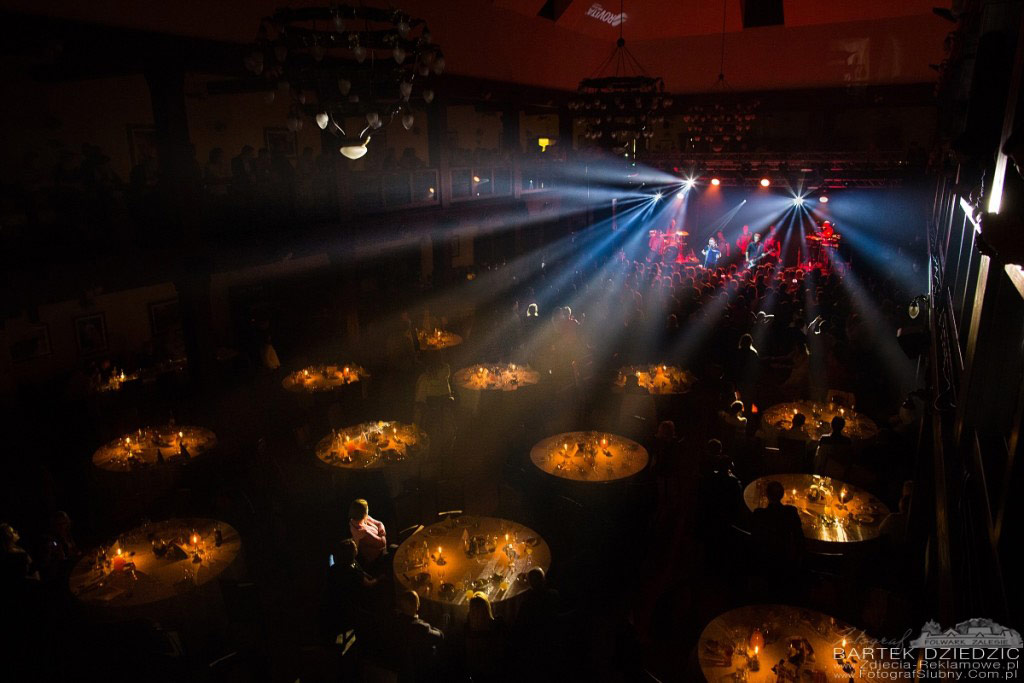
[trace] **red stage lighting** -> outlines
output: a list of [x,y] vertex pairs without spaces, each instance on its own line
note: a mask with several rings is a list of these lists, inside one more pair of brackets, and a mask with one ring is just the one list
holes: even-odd
[[721,183],[720,179],[716,177],[713,177],[710,181],[711,185],[716,187],[720,185]]
[[769,187],[770,183],[770,180],[766,177],[760,179],[760,186],[765,188]]

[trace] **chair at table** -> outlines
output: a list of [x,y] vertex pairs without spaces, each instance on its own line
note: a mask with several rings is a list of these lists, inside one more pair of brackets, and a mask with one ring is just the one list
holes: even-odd
[[814,466],[814,473],[843,481],[847,481],[853,467],[859,454],[859,447],[855,444],[819,444],[815,453]]
[[852,410],[855,408],[855,396],[853,393],[836,389],[828,389],[826,397],[827,402]]
[[399,546],[407,539],[420,531],[425,527],[421,524],[416,524],[399,531],[397,536]]
[[435,486],[434,497],[435,509],[438,511],[455,510],[465,510],[465,492],[463,479],[443,479],[436,481]]
[[780,436],[777,442],[777,448],[765,447],[762,459],[762,470],[764,474],[799,473],[807,473],[811,468],[811,459],[808,453],[807,445],[804,440]]

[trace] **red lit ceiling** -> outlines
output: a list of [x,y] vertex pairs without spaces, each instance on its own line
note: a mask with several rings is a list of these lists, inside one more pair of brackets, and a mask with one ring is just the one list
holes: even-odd
[[[743,30],[740,0],[726,0],[726,80],[734,90],[773,89],[933,81],[935,74],[927,65],[942,61],[942,42],[952,25],[931,13],[936,0],[784,0],[785,25]],[[604,19],[595,5],[615,16],[620,12],[618,0],[572,0],[556,22],[537,16],[546,0],[382,0],[376,4],[397,6],[428,21],[437,42],[443,46],[451,73],[561,89],[574,89],[580,78],[593,75],[611,52],[620,29]],[[623,3],[626,19],[622,27],[629,49],[650,74],[664,77],[668,89],[679,93],[712,90],[719,72],[723,3],[719,0],[634,0]],[[283,0],[181,0],[165,3],[118,0],[54,0],[40,5],[37,0],[0,0],[0,8],[174,34],[245,43],[253,38],[260,18],[272,12]]]

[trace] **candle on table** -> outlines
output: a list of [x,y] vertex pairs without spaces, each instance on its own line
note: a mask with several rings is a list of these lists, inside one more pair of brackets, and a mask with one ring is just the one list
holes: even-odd
[[126,561],[122,553],[122,550],[119,546],[116,550],[116,554],[112,561],[112,566],[114,571],[119,571],[123,569],[126,563]]

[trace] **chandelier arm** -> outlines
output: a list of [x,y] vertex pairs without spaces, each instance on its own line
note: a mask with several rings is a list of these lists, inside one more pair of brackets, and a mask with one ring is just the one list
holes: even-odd
[[616,47],[608,57],[598,68],[590,77],[590,79],[594,79],[600,77],[603,72],[617,55],[618,50]]
[[622,50],[626,55],[635,67],[636,72],[640,75],[647,76],[647,72],[642,65],[632,54],[627,48],[623,46]]

